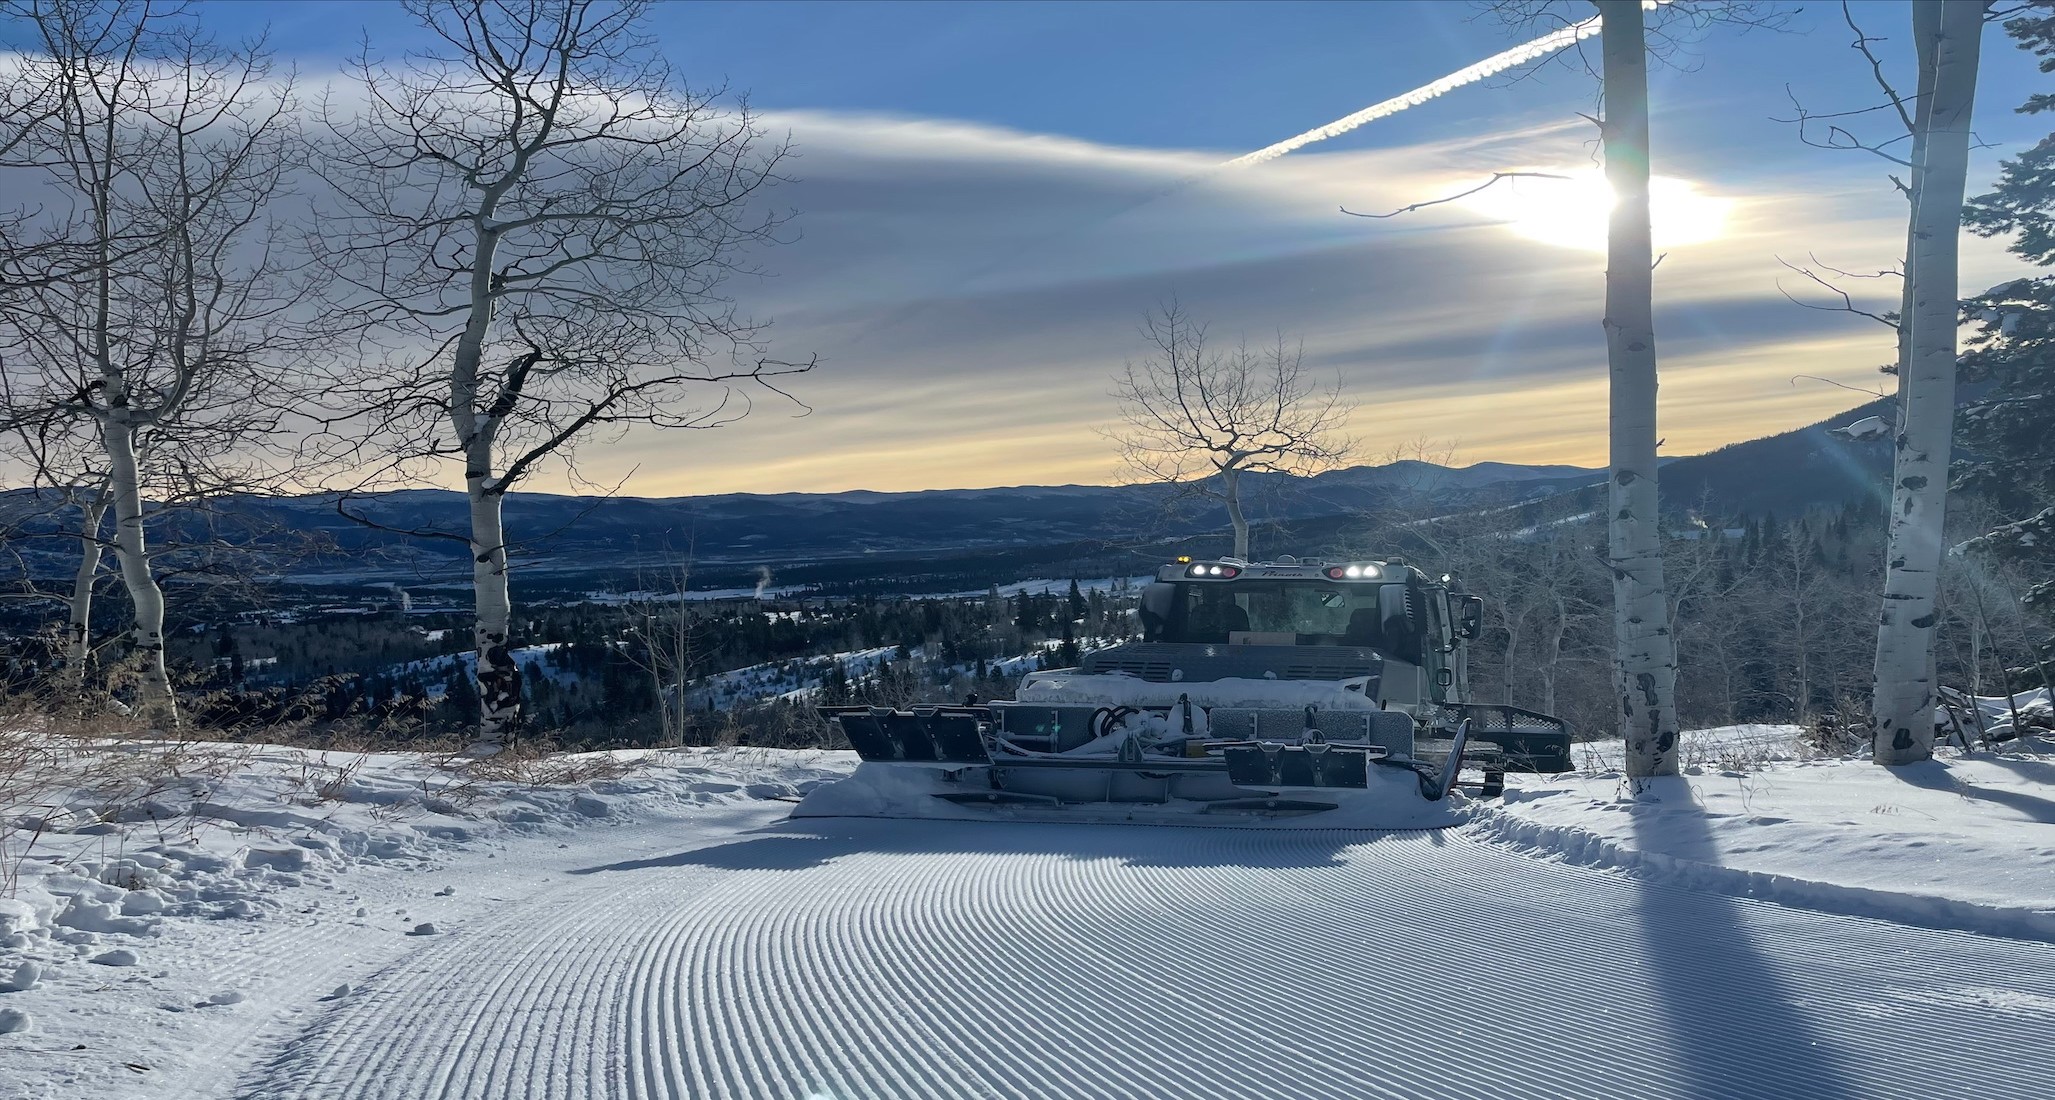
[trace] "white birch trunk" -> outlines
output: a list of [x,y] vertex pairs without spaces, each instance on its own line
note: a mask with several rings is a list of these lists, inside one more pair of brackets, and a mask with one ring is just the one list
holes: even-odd
[[516,732],[521,713],[521,673],[510,652],[511,602],[502,515],[503,495],[489,490],[485,478],[476,476],[467,478],[471,526],[470,546],[473,562],[475,611],[474,636],[480,704],[480,740],[490,745],[505,745]]
[[[152,572],[146,550],[134,427],[116,415],[100,419],[101,439],[109,461],[109,492],[116,517],[115,550],[120,572],[135,612],[132,639],[139,678],[139,714],[148,721],[176,728],[179,718],[165,663],[164,617],[166,600]],[[110,399],[118,405],[118,396],[110,393]]]
[[1233,557],[1248,561],[1249,549],[1249,528],[1239,496],[1239,481],[1241,470],[1227,467],[1221,471],[1225,503],[1233,529],[1234,543]]
[[65,647],[66,678],[74,692],[84,689],[91,648],[91,612],[96,580],[103,555],[101,532],[109,502],[108,493],[103,489],[91,500],[81,505],[80,560],[71,594],[67,601],[68,620]]
[[450,414],[453,428],[465,451],[465,476],[471,528],[469,542],[474,574],[474,649],[480,710],[479,740],[487,748],[505,746],[515,734],[521,718],[521,674],[510,653],[511,599],[503,518],[504,486],[496,483],[495,444],[500,423],[490,408],[481,413],[480,369],[496,306],[491,286],[499,238],[487,225],[500,194],[495,190],[482,199],[475,222],[478,228],[477,247],[471,271],[470,315],[453,351]]
[[1894,467],[1887,571],[1878,631],[1872,709],[1877,764],[1906,764],[1932,757],[1934,690],[1932,667],[1936,586],[1940,565],[1955,403],[1960,215],[1966,184],[1968,143],[1985,3],[1924,1],[1914,4],[1914,32],[1932,36],[1933,80],[1912,221],[1913,250],[1908,263],[1911,308],[1903,321],[1911,326],[1909,361],[1901,376],[1902,411]]
[[1609,220],[1605,320],[1611,383],[1610,476],[1608,484],[1609,561],[1614,588],[1615,670],[1619,732],[1625,742],[1626,774],[1634,778],[1678,773],[1674,640],[1669,632],[1657,490],[1657,366],[1652,314],[1652,247],[1649,214],[1649,133],[1645,34],[1640,0],[1597,0],[1602,26],[1605,175],[1615,197]]
[[1912,8],[1917,71],[1914,123],[1908,157],[1910,161],[1905,190],[1908,203],[1901,299],[1897,337],[1895,416],[1894,431],[1903,430],[1907,381],[1911,373],[1911,339],[1915,281],[1913,270],[1916,248],[1916,208],[1928,134],[1933,88],[1934,52],[1943,0],[1915,0]]

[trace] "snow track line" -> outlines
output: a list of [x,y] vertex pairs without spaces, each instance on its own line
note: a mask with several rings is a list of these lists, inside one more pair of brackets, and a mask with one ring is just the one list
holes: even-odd
[[389,969],[331,1011],[236,1093],[253,1099],[762,1098],[769,1100],[1212,1097],[1258,1100],[1421,1097],[1738,1098],[1975,1095],[1987,1100],[2055,1095],[2055,1067],[1989,1056],[2038,1042],[2055,995],[2055,946],[1798,910],[1529,856],[1457,831],[1387,833],[815,820],[734,836],[717,845],[590,869],[562,889],[462,929]]

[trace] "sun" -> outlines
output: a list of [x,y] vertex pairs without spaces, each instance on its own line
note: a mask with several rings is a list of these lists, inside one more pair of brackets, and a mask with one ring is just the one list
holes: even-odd
[[[1599,252],[1606,250],[1607,220],[1613,199],[1611,191],[1598,171],[1583,170],[1561,173],[1564,178],[1512,177],[1462,201],[1466,208],[1502,224],[1520,237],[1560,247]],[[1650,198],[1653,243],[1658,250],[1708,242],[1722,236],[1734,200],[1705,194],[1691,181],[1669,177],[1651,179]]]

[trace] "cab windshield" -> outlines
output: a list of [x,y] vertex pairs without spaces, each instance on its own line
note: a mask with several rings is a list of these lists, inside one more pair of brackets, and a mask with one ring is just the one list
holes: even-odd
[[[1383,643],[1378,600],[1379,585],[1260,581],[1179,585],[1161,641],[1220,644],[1241,640],[1274,644],[1379,646]],[[1233,635],[1271,635],[1266,638],[1237,638]]]

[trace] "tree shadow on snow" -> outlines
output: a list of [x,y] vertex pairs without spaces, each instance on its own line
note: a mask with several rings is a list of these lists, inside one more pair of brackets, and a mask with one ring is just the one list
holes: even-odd
[[2044,754],[2018,755],[1999,752],[1987,752],[1974,758],[1977,762],[1993,764],[2014,772],[2026,779],[2055,786],[2055,758]]
[[[1649,1047],[1667,1051],[1679,1089],[1653,1089],[1650,1094],[1711,1099],[1735,1096],[1737,1082],[1748,1082],[1747,1094],[1803,1097],[1820,1100],[1867,1094],[1848,1054],[1818,1028],[1820,1018],[1846,1017],[1846,1007],[1799,996],[1797,987],[1754,942],[1747,906],[1726,895],[1643,880],[1636,908],[1643,957],[1634,970],[1655,996],[1654,1012],[1629,1039],[1649,1055]],[[1660,800],[1634,807],[1632,821],[1642,849],[1717,867],[1725,862],[1705,815],[1683,778],[1650,781],[1642,798]]]
[[[2055,824],[2055,801],[2025,792],[1982,787],[1955,777],[1943,761],[1931,760],[1915,764],[1888,768],[1893,776],[1910,785],[1972,799],[1991,802],[2011,808],[2027,818],[2042,824]],[[1992,756],[1988,761],[2018,772],[2025,778],[2045,782],[2055,776],[2038,774],[2044,766],[2032,761],[2012,761]]]
[[575,870],[574,875],[700,866],[728,870],[803,871],[852,854],[1058,856],[1075,861],[1116,860],[1130,866],[1187,868],[1200,867],[1286,868],[1335,867],[1345,863],[1344,851],[1370,849],[1397,844],[1439,845],[1445,842],[1438,829],[1377,832],[1330,830],[1252,830],[1140,825],[1101,825],[1029,822],[902,821],[847,818],[820,818],[778,823],[725,843]]
[[825,838],[799,835],[768,835],[662,855],[574,869],[569,873],[583,875],[607,872],[625,872],[657,868],[702,867],[730,870],[759,870],[792,871],[817,867],[851,850],[825,842]]

